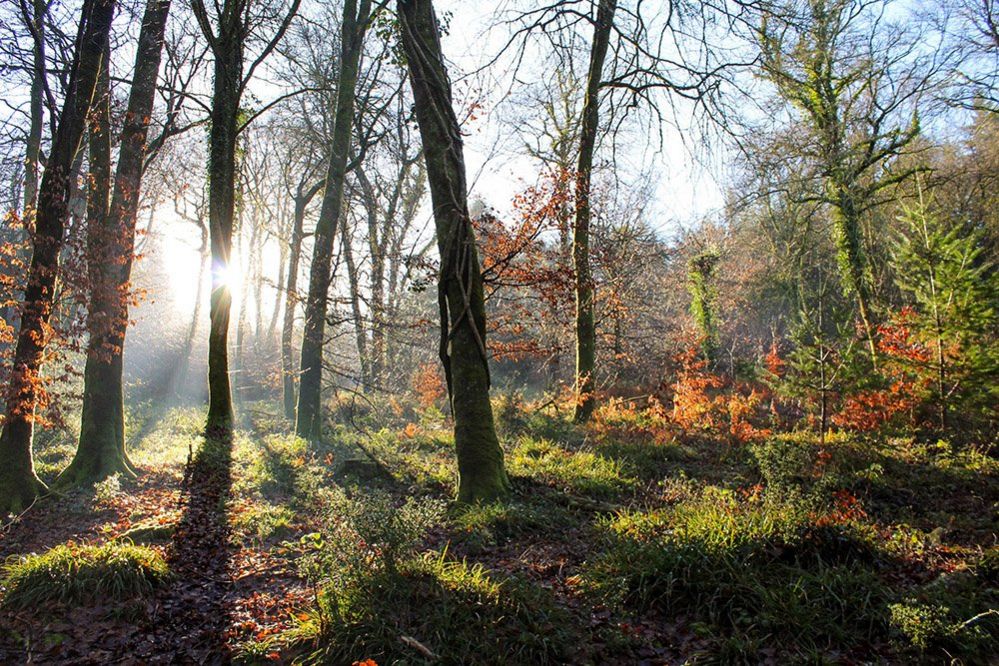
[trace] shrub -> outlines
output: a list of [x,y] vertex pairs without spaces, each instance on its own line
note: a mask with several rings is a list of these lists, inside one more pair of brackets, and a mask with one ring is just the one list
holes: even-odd
[[316,605],[309,618],[290,637],[310,641],[317,649],[310,659],[327,663],[351,663],[361,655],[381,663],[407,662],[482,663],[548,663],[565,646],[558,629],[566,624],[549,600],[539,592],[514,580],[494,581],[481,566],[446,560],[445,554],[418,556],[416,550],[428,531],[443,520],[445,504],[441,501],[411,498],[399,507],[388,494],[367,492],[350,497],[338,489],[329,495],[323,531],[302,537],[300,568],[316,591]]
[[395,568],[399,562],[415,553],[416,547],[429,529],[440,523],[443,518],[445,505],[443,501],[410,498],[401,506],[396,506],[390,495],[375,490],[352,498],[338,488],[327,494],[323,530],[305,535],[299,543],[305,549],[300,567],[315,588],[326,587],[328,594],[335,595],[338,589],[350,587],[354,580],[364,577],[368,572]]
[[102,480],[93,484],[94,493],[93,498],[93,504],[95,509],[100,510],[112,508],[123,495],[121,488],[121,477],[120,473],[115,473]]
[[6,566],[3,582],[4,594],[2,604],[6,608],[28,609],[43,603],[54,602],[78,604],[100,600],[120,601],[147,594],[166,580],[169,572],[165,559],[158,551],[147,547],[115,542],[99,546],[85,546],[72,543],[61,544],[40,555],[30,555]]

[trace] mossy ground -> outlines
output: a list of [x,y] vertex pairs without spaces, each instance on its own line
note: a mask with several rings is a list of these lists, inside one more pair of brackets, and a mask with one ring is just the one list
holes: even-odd
[[[455,465],[448,425],[437,411],[377,402],[328,429],[322,443],[310,445],[291,436],[276,410],[255,403],[232,443],[231,493],[220,510],[228,522],[214,608],[227,624],[214,646],[192,626],[188,657],[216,654],[245,662],[319,660],[328,663],[605,663],[762,662],[989,663],[999,637],[995,514],[999,501],[999,465],[994,458],[966,447],[888,435],[864,438],[835,433],[821,451],[813,437],[799,432],[740,446],[702,432],[689,436],[641,409],[602,408],[587,428],[571,425],[567,409],[521,402],[496,409],[514,494],[509,502],[475,506],[443,506],[455,493]],[[171,559],[184,509],[180,501],[184,462],[202,446],[200,409],[177,408],[148,423],[136,413],[130,454],[143,473],[136,480],[53,498],[0,536],[0,553],[13,563],[32,552],[58,554],[130,549],[122,534],[156,534],[140,552]],[[140,637],[158,631],[156,603],[134,605],[125,616],[111,604],[21,604],[9,583],[0,617],[0,654],[14,659],[27,645],[57,661],[120,648],[155,650],[116,638],[126,626]],[[73,452],[61,437],[50,437],[38,449],[42,479],[52,478]],[[69,575],[68,590],[92,590],[95,577]],[[345,538],[337,558],[315,558]],[[198,599],[173,595],[168,603],[197,605]],[[95,573],[99,581],[122,580],[119,573]],[[156,599],[156,590],[131,596]]]

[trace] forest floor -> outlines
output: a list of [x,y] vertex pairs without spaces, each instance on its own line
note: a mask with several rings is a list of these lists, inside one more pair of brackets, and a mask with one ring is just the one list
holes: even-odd
[[[496,407],[515,495],[507,503],[461,510],[444,504],[454,493],[453,447],[446,423],[437,410],[341,403],[334,411],[326,442],[309,445],[288,435],[280,417],[262,403],[243,405],[241,426],[232,441],[204,441],[200,409],[133,410],[131,455],[142,475],[46,499],[0,533],[0,556],[7,559],[6,598],[0,598],[0,663],[368,663],[496,663],[669,664],[690,662],[989,663],[999,651],[999,553],[996,549],[999,461],[973,449],[902,437],[832,436],[823,448],[809,435],[794,434],[741,445],[715,433],[681,433],[651,413],[620,404],[601,409],[592,425],[579,429],[555,409],[502,397]],[[28,556],[69,543],[72,553],[94,545],[142,543],[166,561],[170,574],[134,595],[107,586],[92,594],[55,595],[27,604],[11,603],[12,571]],[[73,452],[71,436],[38,443],[39,475],[51,479]],[[47,575],[61,591],[75,570]]]

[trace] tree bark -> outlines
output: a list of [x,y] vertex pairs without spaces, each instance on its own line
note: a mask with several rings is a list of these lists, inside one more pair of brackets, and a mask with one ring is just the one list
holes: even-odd
[[0,457],[4,462],[0,467],[0,515],[21,510],[32,503],[45,487],[35,473],[32,457],[33,424],[40,390],[40,371],[47,340],[47,328],[52,311],[54,290],[58,274],[71,185],[70,178],[74,158],[80,147],[98,78],[115,8],[115,0],[85,0],[82,9],[78,40],[70,82],[39,192],[34,242],[24,301],[24,305],[6,400],[6,416],[0,436]]
[[355,342],[358,354],[360,374],[360,382],[362,390],[367,391],[372,386],[371,375],[371,361],[368,350],[367,339],[367,333],[361,309],[360,282],[356,263],[353,252],[350,226],[346,215],[341,215],[340,227],[341,231],[341,240],[347,273],[352,316],[355,334]]
[[590,195],[593,161],[599,124],[599,98],[603,66],[607,53],[617,0],[600,0],[591,48],[589,69],[582,118],[575,194],[576,216],[573,231],[573,261],[575,273],[576,319],[576,404],[573,417],[576,422],[588,421],[595,407],[594,382],[596,339],[593,304],[594,294],[589,258],[591,211]]
[[[857,300],[858,310],[867,340],[869,352],[873,367],[877,371],[878,359],[871,308],[871,296],[865,273],[864,260],[861,250],[860,239],[860,219],[849,183],[842,178],[832,177],[829,184],[832,207],[833,237],[837,254],[837,262],[844,292],[848,295],[852,293]],[[843,150],[837,149],[833,154],[841,154]]]
[[213,92],[209,141],[209,232],[212,262],[212,288],[210,300],[210,321],[208,363],[209,405],[206,430],[224,437],[232,429],[233,411],[229,371],[228,338],[232,297],[228,274],[234,224],[235,204],[236,152],[239,106],[242,89],[243,50],[246,27],[243,23],[243,2],[239,0],[226,0],[221,10],[217,35],[212,33],[203,4],[199,1],[193,4],[203,31],[209,40],[214,57]]
[[339,226],[354,118],[355,95],[364,37],[369,22],[371,7],[371,0],[345,0],[341,42],[342,51],[338,83],[331,151],[322,206],[316,230],[308,296],[306,302],[296,431],[299,437],[315,439],[321,436],[321,396],[324,342],[334,240]]
[[323,187],[325,181],[320,181],[304,192],[300,186],[295,197],[294,219],[289,254],[284,317],[282,325],[281,342],[281,351],[283,378],[283,400],[285,415],[288,420],[294,422],[296,414],[296,398],[295,394],[296,374],[294,367],[293,348],[294,321],[298,302],[297,285],[304,231],[304,221],[306,209],[310,201]]
[[[154,101],[170,0],[148,0],[138,40],[133,80],[122,130],[118,162],[110,204],[99,219],[88,215],[88,267],[91,285],[88,325],[90,337],[88,341],[80,440],[75,458],[59,478],[59,484],[93,483],[115,473],[134,475],[135,471],[126,453],[124,427],[123,353],[128,322],[129,291],[147,134]],[[106,144],[107,170],[110,177],[110,134],[106,133],[99,143]],[[91,170],[93,175],[95,137],[91,135]],[[102,117],[108,111],[102,103]],[[97,178],[90,178],[96,190]],[[109,178],[105,186],[110,189]]]
[[460,128],[453,110],[451,89],[442,55],[437,22],[431,0],[399,0],[398,5],[403,42],[414,96],[416,114],[422,138],[435,220],[437,242],[441,260],[438,295],[441,318],[440,356],[444,367],[454,419],[454,433],[459,476],[457,501],[465,503],[493,500],[509,494],[510,484],[503,465],[503,455],[495,430],[489,395],[490,382],[486,346],[486,326],[482,279],[467,202],[466,177]]
[[45,61],[44,36],[45,32],[44,19],[47,12],[46,0],[34,0],[32,18],[35,44],[32,51],[33,67],[30,95],[30,126],[26,145],[23,202],[23,211],[27,214],[35,209],[38,190],[38,182],[44,114],[44,84],[47,70]]

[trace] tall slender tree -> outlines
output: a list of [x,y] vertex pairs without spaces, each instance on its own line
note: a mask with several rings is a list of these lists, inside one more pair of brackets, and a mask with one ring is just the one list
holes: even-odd
[[45,487],[35,473],[32,456],[33,426],[37,402],[42,390],[40,372],[48,337],[48,325],[51,314],[70,195],[73,162],[80,147],[100,72],[116,4],[114,0],[84,0],[68,89],[39,191],[32,256],[29,268],[20,328],[13,358],[13,369],[6,397],[6,416],[0,436],[0,457],[4,462],[0,467],[0,514],[19,510],[32,503]]
[[372,16],[384,3],[374,6],[372,0],[345,0],[341,28],[341,54],[331,148],[320,215],[316,226],[313,258],[310,275],[309,291],[305,305],[305,323],[302,348],[296,431],[300,437],[317,438],[321,435],[321,394],[325,329],[332,269],[333,246],[340,224],[354,119],[355,98],[365,35],[370,24]]
[[594,319],[594,292],[590,264],[590,228],[592,213],[590,204],[593,162],[600,120],[599,104],[604,64],[607,54],[617,0],[600,0],[595,23],[579,138],[579,147],[575,189],[575,217],[572,239],[572,253],[575,272],[576,320],[576,402],[574,418],[577,422],[585,422],[590,418],[595,406],[593,392],[596,349],[596,331]]
[[398,7],[402,36],[422,139],[436,227],[437,243],[441,259],[438,280],[438,298],[441,330],[439,354],[444,368],[454,420],[454,430],[459,474],[458,501],[466,503],[491,500],[509,494],[510,484],[503,465],[503,454],[497,438],[489,396],[490,379],[486,343],[486,326],[482,278],[467,200],[466,176],[460,127],[453,109],[451,88],[442,54],[438,25],[431,0],[399,0]]
[[233,411],[229,372],[228,335],[232,296],[229,271],[235,211],[236,159],[237,136],[240,130],[240,106],[243,93],[256,68],[278,44],[296,13],[301,0],[293,0],[274,34],[244,73],[244,52],[247,38],[254,28],[253,0],[224,0],[221,5],[216,3],[215,27],[203,0],[192,0],[191,4],[194,14],[214,57],[213,88],[209,142],[209,231],[212,260],[212,286],[210,306],[209,356],[208,360],[209,402],[207,429],[224,435],[232,429]]

